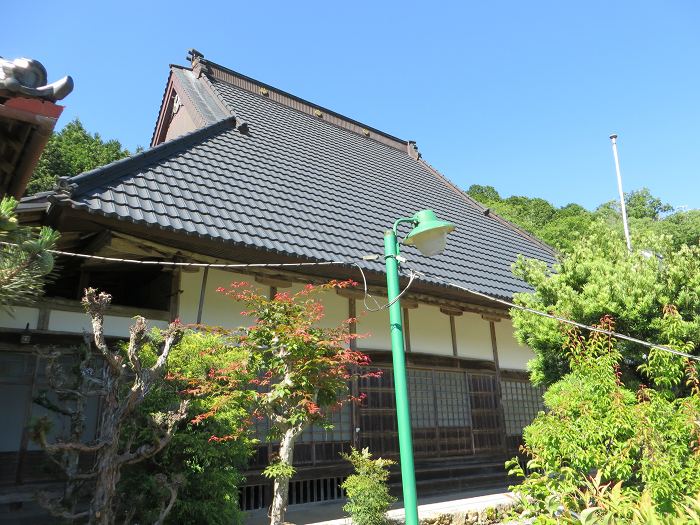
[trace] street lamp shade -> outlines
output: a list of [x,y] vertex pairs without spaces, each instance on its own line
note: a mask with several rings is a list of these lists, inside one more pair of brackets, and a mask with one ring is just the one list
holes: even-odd
[[449,222],[437,219],[433,210],[422,210],[413,216],[416,225],[404,240],[403,243],[407,245],[414,245],[424,256],[432,256],[444,251],[446,244],[446,236],[455,229],[455,225]]

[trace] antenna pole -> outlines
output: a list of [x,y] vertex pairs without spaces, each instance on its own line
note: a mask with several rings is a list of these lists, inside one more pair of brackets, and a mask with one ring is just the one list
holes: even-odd
[[610,136],[615,164],[618,188],[619,193],[624,231],[628,251],[632,251],[627,215],[622,183],[617,146],[617,134],[611,134]]

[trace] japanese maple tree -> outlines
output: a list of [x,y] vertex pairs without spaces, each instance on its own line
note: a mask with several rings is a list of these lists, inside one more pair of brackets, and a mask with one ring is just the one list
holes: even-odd
[[[254,407],[252,416],[268,419],[270,429],[269,439],[280,441],[278,458],[267,467],[264,474],[274,480],[273,499],[270,512],[271,525],[283,524],[288,500],[289,482],[294,472],[293,465],[294,444],[301,433],[311,425],[326,422],[329,415],[344,403],[354,400],[349,385],[353,375],[368,375],[369,357],[351,348],[351,341],[357,336],[348,329],[355,319],[348,319],[335,328],[323,328],[318,325],[324,314],[323,306],[316,296],[319,292],[355,285],[350,281],[333,281],[320,286],[308,285],[297,293],[278,292],[272,299],[262,295],[246,283],[232,283],[229,289],[220,288],[218,291],[246,305],[247,309],[244,314],[255,320],[254,324],[234,336],[236,344],[246,351],[246,363],[233,363],[210,370],[205,381],[189,389],[198,396],[212,396],[217,399],[208,412],[199,416],[198,421],[211,416],[230,401],[239,403],[245,396],[244,389],[251,394]],[[235,434],[228,436],[212,436],[212,441],[234,439]]]

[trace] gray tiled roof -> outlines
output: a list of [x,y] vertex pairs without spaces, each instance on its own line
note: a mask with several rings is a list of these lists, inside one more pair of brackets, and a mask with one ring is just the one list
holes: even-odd
[[[510,266],[519,254],[552,262],[552,252],[547,247],[493,217],[485,216],[480,208],[420,160],[394,148],[224,82],[211,79],[208,87],[190,75],[187,88],[193,101],[204,98],[214,88],[235,115],[249,124],[248,134],[238,131],[231,117],[130,158],[70,179],[72,205],[109,216],[313,260],[356,259],[362,255],[383,253],[383,232],[399,217],[409,216],[421,209],[434,208],[439,218],[454,222],[458,229],[449,236],[446,252],[428,259],[409,246],[404,252],[414,266],[482,292],[506,297],[529,288],[511,274]],[[380,263],[369,263],[373,269],[381,269]]]

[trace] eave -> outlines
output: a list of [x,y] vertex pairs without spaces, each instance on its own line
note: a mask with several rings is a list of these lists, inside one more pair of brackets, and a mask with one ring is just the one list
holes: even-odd
[[[129,240],[134,245],[146,250],[136,255],[132,250],[130,254],[122,249],[108,255],[120,255],[124,257],[207,263],[245,264],[276,263],[321,262],[310,258],[295,257],[270,250],[263,250],[201,236],[174,231],[162,228],[154,228],[139,223],[115,219],[55,202],[50,208],[45,223],[66,234],[60,248],[69,251],[84,252],[85,241],[106,230],[117,233],[116,237]],[[458,289],[415,280],[407,298],[414,301],[503,319],[509,316],[507,309],[497,303],[467,293]],[[361,274],[350,260],[347,265],[330,265],[306,266],[298,269],[274,267],[266,268],[241,268],[239,273],[279,278],[302,283],[322,283],[332,279],[351,279],[361,282]],[[386,294],[384,272],[365,269],[368,285],[372,293],[379,296]],[[401,287],[407,285],[407,279],[401,279]]]
[[58,118],[63,111],[63,107],[50,102],[42,101],[36,99],[12,98],[0,104],[0,197],[8,195],[18,199],[22,196],[42,152],[52,133]]

